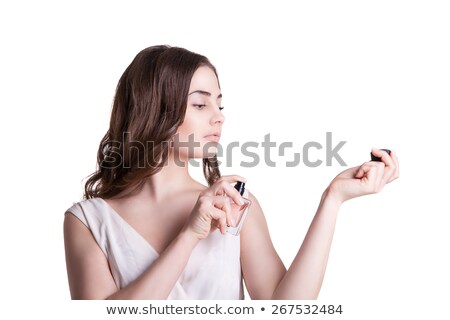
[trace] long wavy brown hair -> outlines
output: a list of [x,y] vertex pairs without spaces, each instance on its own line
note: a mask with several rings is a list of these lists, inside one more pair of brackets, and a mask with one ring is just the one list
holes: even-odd
[[[201,66],[207,66],[213,70],[217,77],[217,71],[207,58],[182,48],[162,45],[147,48],[138,53],[121,77],[117,86],[112,109],[109,128],[100,143],[97,156],[97,170],[89,176],[85,184],[84,199],[99,197],[104,198],[113,198],[127,189],[126,195],[142,188],[147,178],[160,171],[168,159],[169,143],[184,120],[187,106],[188,92],[193,74]],[[202,159],[203,165],[203,172],[208,184],[212,184],[220,177],[217,156]]]

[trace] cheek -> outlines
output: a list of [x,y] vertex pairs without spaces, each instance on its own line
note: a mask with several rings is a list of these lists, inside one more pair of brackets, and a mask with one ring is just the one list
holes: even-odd
[[[217,151],[215,144],[204,140],[202,136],[206,133],[201,129],[205,127],[205,119],[201,119],[201,115],[191,116],[187,115],[182,125],[177,129],[178,138],[175,140],[182,143],[181,145],[175,143],[176,152],[184,159],[193,158],[202,158],[214,155]],[[193,141],[196,144],[192,144]]]
[[178,128],[177,132],[179,135],[179,141],[188,141],[189,136],[192,134],[196,142],[200,137],[199,136],[201,132],[202,131],[198,129],[202,127],[202,120],[199,115],[192,114],[192,112],[187,112],[185,118],[182,125]]
[[188,141],[189,136],[193,134],[194,136],[195,137],[196,137],[195,126],[196,128],[195,123],[192,123],[192,121],[184,121],[182,125],[178,128],[177,133],[178,133],[179,141]]

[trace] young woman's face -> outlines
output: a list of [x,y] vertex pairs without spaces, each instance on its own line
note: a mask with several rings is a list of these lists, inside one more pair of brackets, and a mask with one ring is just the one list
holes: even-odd
[[174,146],[175,152],[179,153],[179,159],[184,160],[191,158],[204,158],[213,156],[217,151],[217,144],[220,138],[223,123],[225,119],[221,111],[221,105],[222,95],[218,84],[218,80],[213,70],[206,66],[202,66],[195,71],[190,84],[186,113],[184,121],[177,131],[177,137],[175,137]]

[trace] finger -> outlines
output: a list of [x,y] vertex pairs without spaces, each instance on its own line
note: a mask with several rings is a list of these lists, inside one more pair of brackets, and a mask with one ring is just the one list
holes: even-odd
[[212,186],[202,192],[204,193],[202,194],[215,196],[218,195],[225,195],[225,193],[224,188],[218,187],[221,186],[225,186],[238,181],[246,182],[247,181],[244,177],[237,175],[230,175],[226,176],[223,176],[218,179]]
[[386,166],[394,166],[394,163],[392,159],[389,154],[385,151],[380,149],[374,148],[373,147],[371,153],[377,157],[381,158],[381,161],[385,163]]
[[[385,184],[393,180],[392,178],[395,174],[396,169],[396,165],[394,160],[388,152],[379,149],[373,148],[372,153],[376,156],[381,158],[381,162],[385,164],[383,179],[383,184]],[[392,155],[392,150],[391,153]]]
[[372,162],[367,162],[363,163],[360,167],[355,167],[355,175],[354,173],[353,177],[359,179],[363,178],[365,174],[369,171],[372,166],[375,166],[375,163],[371,161]]
[[226,176],[222,176],[217,180],[220,181],[226,181],[230,183],[236,182],[238,181],[247,182],[247,179],[241,176],[237,175],[224,175]]
[[395,152],[393,151],[391,151],[391,157],[393,160],[395,164],[395,171],[391,181],[397,179],[399,176],[399,161],[397,156]]
[[364,176],[365,172],[363,167],[361,164],[361,166],[356,168],[356,173],[354,175],[355,178],[360,179]]
[[384,163],[380,162],[375,162],[367,162],[363,164],[360,168],[358,172],[358,176],[354,176],[359,178],[367,193],[374,193],[379,191],[381,186],[384,168]]
[[385,174],[386,168],[384,162],[377,162],[373,169],[375,173],[374,175],[375,177],[375,192],[379,192],[387,182],[386,178],[386,172]]
[[238,204],[239,205],[243,206],[245,203],[244,198],[242,198],[241,194],[237,191],[235,187],[230,185],[228,182],[224,182],[224,184],[220,185],[222,188],[222,192],[226,192],[224,193],[233,200],[233,202]]
[[370,184],[373,189],[373,192],[377,192],[381,190],[385,183],[384,180],[384,176],[385,166],[384,162],[376,162],[372,161],[368,163],[369,169],[367,173],[367,176],[370,181]]
[[358,179],[360,179],[367,178],[367,174],[370,170],[371,166],[369,163],[365,163],[359,167],[357,172],[355,176],[354,177]]
[[213,198],[212,202],[215,207],[221,210],[225,213],[225,217],[226,225],[230,225],[232,221],[231,212],[231,206],[230,199],[225,197],[219,196],[217,196]]
[[222,234],[225,234],[227,225],[226,223],[226,219],[225,214],[222,210],[218,209],[219,208],[212,207],[209,212],[211,218],[215,220],[216,222],[216,227],[218,227]]
[[242,206],[246,203],[238,191],[231,185],[229,181],[225,180],[220,180],[213,184],[210,188],[210,192],[211,192],[213,196],[222,195],[227,195],[237,204]]
[[384,165],[383,169],[383,173],[382,180],[380,181],[376,181],[378,185],[383,185],[389,182],[395,171],[395,165],[392,158],[390,156],[391,151],[390,150],[382,149],[372,148],[371,154],[372,156],[372,161],[370,162],[377,163],[381,163]]

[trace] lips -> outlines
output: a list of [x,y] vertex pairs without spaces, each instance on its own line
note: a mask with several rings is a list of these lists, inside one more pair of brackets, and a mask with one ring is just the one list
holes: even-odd
[[203,137],[207,140],[217,142],[220,140],[220,134],[221,136],[220,132],[213,132],[215,133],[211,133]]

